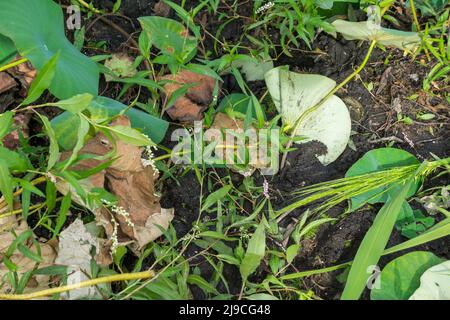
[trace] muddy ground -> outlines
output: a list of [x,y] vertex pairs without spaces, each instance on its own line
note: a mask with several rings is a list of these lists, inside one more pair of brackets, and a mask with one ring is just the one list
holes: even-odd
[[[450,150],[449,105],[444,99],[421,92],[422,81],[432,64],[420,65],[420,58],[414,60],[395,50],[385,52],[376,49],[368,65],[358,78],[337,93],[350,108],[353,121],[353,149],[349,147],[335,163],[325,167],[316,159],[316,155],[324,152],[324,147],[318,143],[309,143],[289,155],[287,165],[278,175],[269,178],[271,198],[275,208],[280,208],[292,202],[291,192],[303,186],[343,177],[352,164],[369,150],[386,146],[390,141],[394,141],[393,146],[410,152],[421,160],[430,159],[432,154],[442,157],[448,156]],[[362,239],[372,222],[379,207],[375,206],[342,218],[338,223],[320,228],[315,237],[306,241],[303,250],[294,263],[296,269],[300,271],[335,265],[352,259]],[[282,55],[275,65],[289,64],[292,71],[311,72],[327,76],[339,82],[346,78],[362,60],[368,45],[336,39],[321,33],[313,44],[313,53],[302,51],[293,51],[293,57]],[[87,43],[105,41],[105,49],[85,48],[85,53],[90,55],[117,52],[125,52],[136,56],[132,38],[137,39],[140,29],[136,18],[155,14],[157,1],[145,0],[123,0],[120,12],[116,15],[105,17],[115,25],[93,18],[84,21]],[[163,197],[161,202],[164,207],[175,207],[176,216],[174,225],[179,237],[189,231],[198,214],[200,187],[192,172],[178,178],[180,185],[169,181],[162,187]],[[308,278],[304,282],[305,288],[314,290],[319,297],[326,299],[337,299],[344,285],[335,278],[343,271]],[[450,236],[415,249],[429,250],[442,257],[450,259]],[[221,36],[228,42],[238,41],[246,22],[244,18],[229,24]],[[398,111],[414,119],[418,112],[437,114],[435,119],[425,122],[415,121],[410,125],[396,121]],[[238,271],[233,267],[227,267],[223,273],[230,282],[232,293],[238,294],[241,285],[234,275]],[[213,33],[221,23],[203,12],[198,15],[199,23],[203,23],[205,28]],[[102,83],[102,95],[117,97],[121,86]],[[228,79],[222,89],[224,94],[238,91],[237,85]],[[243,1],[238,13],[243,16],[250,15],[251,1]],[[200,267],[206,280],[212,271],[208,264],[201,261],[194,261]],[[99,8],[111,9],[115,0],[92,1]],[[282,225],[286,226],[304,211],[296,210],[283,220]],[[388,246],[406,241],[399,233],[394,231]],[[263,83],[249,84],[256,94],[263,95]],[[329,216],[339,217],[344,209],[345,204],[330,211]],[[131,90],[122,99],[126,104],[134,98],[135,91]],[[213,41],[205,34],[204,46],[212,49]],[[442,180],[429,182],[426,187],[450,183]],[[194,297],[203,298],[202,292],[194,289]],[[194,246],[185,253],[191,255],[198,249]],[[382,259],[381,266],[393,258],[389,256]],[[262,277],[268,267],[262,267],[259,273]],[[237,183],[243,179],[238,176],[232,176]],[[409,99],[412,95],[420,93],[416,100]],[[263,181],[261,177],[255,176],[260,185]],[[173,11],[168,16],[175,18]]]

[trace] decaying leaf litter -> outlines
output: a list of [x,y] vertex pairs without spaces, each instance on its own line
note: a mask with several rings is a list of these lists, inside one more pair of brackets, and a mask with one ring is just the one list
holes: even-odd
[[[85,281],[91,276],[88,264],[90,253],[85,253],[95,247],[97,264],[107,266],[111,264],[118,249],[125,245],[138,257],[147,245],[160,237],[175,216],[174,226],[185,225],[180,229],[189,229],[196,216],[194,209],[199,206],[191,202],[203,201],[199,198],[187,199],[177,193],[183,193],[188,188],[201,192],[196,185],[195,176],[189,175],[191,182],[182,175],[176,180],[167,179],[168,172],[160,172],[151,160],[154,152],[160,155],[161,151],[149,146],[142,148],[124,142],[120,136],[114,134],[114,127],[130,127],[130,120],[123,116],[119,116],[108,123],[111,131],[97,133],[89,132],[86,136],[86,143],[77,151],[75,157],[86,158],[69,167],[73,172],[99,171],[89,177],[78,180],[83,190],[95,195],[102,187],[117,198],[112,202],[100,197],[94,201],[87,201],[78,196],[77,190],[70,184],[56,176],[48,177],[54,180],[61,195],[71,194],[74,203],[87,208],[94,213],[95,219],[91,225],[101,225],[106,235],[99,233],[98,229],[82,231],[82,220],[76,220],[69,226],[65,226],[59,237],[59,249],[57,241],[51,244],[44,243],[40,244],[48,251],[46,262],[41,262],[40,267],[53,264],[56,256],[56,264],[67,265],[73,270],[72,279],[78,279],[82,272]],[[385,142],[399,142],[403,148],[417,155],[419,159],[428,158],[429,151],[442,157],[448,156],[445,151],[445,132],[441,125],[433,128],[438,131],[438,146],[419,148],[416,144],[425,139],[421,135],[426,136],[429,132],[424,132],[418,122],[409,127],[398,119],[394,119],[389,106],[391,102],[383,96],[377,97],[387,87],[393,94],[397,85],[412,93],[416,87],[395,74],[386,86],[386,75],[378,73],[379,62],[372,62],[373,66],[355,83],[350,83],[347,88],[339,90],[338,94],[346,104],[353,118],[353,113],[358,112],[361,102],[372,101],[363,107],[365,114],[356,126],[346,126],[342,144],[335,153],[328,148],[307,149],[316,142],[304,141],[303,154],[294,153],[287,156],[287,166],[279,175],[269,180],[270,195],[275,207],[280,208],[291,202],[285,199],[291,192],[303,184],[310,185],[317,182],[327,181],[342,176],[352,163],[373,147],[367,141],[380,141],[373,144],[380,146]],[[189,71],[184,71],[173,75],[163,75],[157,78],[162,81],[161,102],[169,108],[164,110],[172,121],[189,124],[196,120],[207,119],[210,115],[208,111],[210,103],[215,99],[216,79]],[[321,226],[314,238],[304,240],[314,242],[313,249],[307,249],[305,241],[305,252],[299,252],[298,261],[289,259],[295,268],[302,270],[321,267],[351,258],[350,254],[355,253],[355,244],[345,247],[344,242],[360,237],[367,229],[367,221],[362,222],[359,230],[350,231],[346,239],[340,239],[336,242],[338,254],[333,258],[327,258],[325,263],[319,258],[328,252],[319,247],[331,246],[327,238],[335,239],[340,237],[329,225]],[[296,72],[308,69],[314,73],[325,74],[338,82],[351,73],[351,64],[358,65],[362,62],[359,56],[354,54],[349,42],[336,42],[321,35],[319,45],[331,46],[342,47],[336,55],[318,56],[312,67],[300,64],[293,67]],[[21,135],[26,138],[31,130],[31,135],[36,133],[36,123],[30,122],[31,115],[26,114],[20,118],[21,114],[14,118],[16,130],[4,137],[4,146],[14,150],[20,147],[19,140]],[[136,76],[137,69],[133,63],[132,53],[127,55],[120,53],[104,64],[118,78],[128,79]],[[230,118],[230,114],[218,113],[212,123],[212,128],[240,128],[245,127],[243,120]],[[21,95],[26,96],[26,81],[8,73],[8,78],[4,83],[5,92],[19,86]],[[109,78],[104,90],[113,96],[114,91],[132,103],[136,92],[133,88],[120,93],[114,83],[114,78]],[[77,244],[76,238],[82,239],[81,235],[85,236],[87,244],[84,249],[79,248],[80,253],[85,252],[83,261],[77,261],[78,256],[64,255],[64,251]],[[87,296],[98,298],[102,296],[102,292],[91,287],[83,292],[73,291],[61,297],[67,299],[75,299]],[[448,119],[448,109],[439,107],[439,103],[427,101],[419,104],[425,105],[439,115],[440,121]],[[412,112],[407,102],[410,97],[406,94],[391,103],[397,105],[396,110],[398,114]],[[35,291],[53,280],[58,284],[59,278],[53,279],[33,280],[25,291]],[[207,262],[199,262],[199,271],[202,277],[207,279],[215,272]],[[271,96],[275,107],[282,113],[289,108],[284,105],[284,109],[277,105],[277,95],[289,95],[289,93],[277,93],[269,89],[271,95],[265,95],[266,99]],[[236,183],[246,178],[232,173],[220,172],[221,168],[215,178],[218,186],[224,183],[216,178],[231,175]],[[343,51],[348,54],[350,63],[343,71],[337,64]],[[205,292],[199,293],[197,288],[206,289],[192,276],[190,281],[195,288],[191,288],[197,297],[204,297]],[[158,2],[154,12],[164,12],[163,16],[170,16],[171,9]],[[257,264],[262,263],[267,268],[276,270],[276,259],[266,260],[260,259]],[[239,85],[233,84],[222,84],[219,91],[222,96],[228,90],[234,91]],[[72,157],[73,152],[62,152],[59,161],[63,162]],[[257,82],[249,82],[250,89],[258,90],[261,85]],[[295,212],[288,217],[296,225],[299,212]],[[17,220],[9,220],[19,230],[28,230],[26,226],[21,228]],[[313,132],[310,140],[323,142],[327,146],[327,142],[315,137]],[[33,262],[22,270],[32,270],[37,263]],[[373,61],[379,61],[387,57],[379,54]],[[208,189],[203,197],[206,198],[215,191]],[[161,190],[162,200],[168,209],[162,209],[160,203]],[[30,251],[36,250],[30,236]],[[350,149],[346,142],[350,138],[354,146]],[[378,89],[376,97],[370,87],[373,86]],[[155,186],[163,175],[164,177],[157,190]],[[179,94],[178,99],[171,101],[170,96]],[[359,222],[349,221],[351,229]],[[373,212],[368,211],[368,220],[372,220]],[[71,229],[81,228],[76,233],[71,235]],[[121,61],[114,66],[114,60],[118,56]],[[312,58],[307,55],[304,58],[307,63]],[[93,30],[101,34],[100,30],[94,25]],[[325,295],[332,294],[332,290],[325,290]],[[292,126],[299,115],[294,115]],[[320,163],[328,164],[338,159],[329,166],[324,166]],[[319,67],[320,59],[323,59],[323,66]],[[317,72],[317,68],[323,68],[324,72]],[[333,118],[327,127],[332,128]],[[436,136],[436,132],[431,132],[432,139]],[[264,197],[269,191],[260,192]],[[423,101],[420,95],[415,101]],[[322,291],[313,284],[310,287]],[[20,75],[27,78],[26,71]],[[247,250],[246,261],[250,262]],[[333,148],[337,143],[329,142]],[[417,132],[419,137],[410,136]],[[256,173],[257,183],[261,180]],[[263,278],[260,269],[257,274]],[[16,84],[11,83],[11,75]],[[20,203],[16,202],[16,207],[20,208]],[[200,243],[196,243],[197,248],[201,248]],[[320,261],[310,261],[315,257]],[[80,217],[80,213],[76,211],[75,215]],[[235,35],[226,35],[232,39]],[[337,70],[333,73],[329,74],[330,70]],[[328,281],[319,277],[319,281]],[[208,220],[201,220],[207,225]],[[124,23],[123,28],[130,27]],[[72,281],[69,276],[67,283]],[[369,40],[375,39],[370,35]],[[405,59],[401,63],[408,63]],[[415,74],[411,73],[412,80]],[[417,125],[419,130],[414,130]]]

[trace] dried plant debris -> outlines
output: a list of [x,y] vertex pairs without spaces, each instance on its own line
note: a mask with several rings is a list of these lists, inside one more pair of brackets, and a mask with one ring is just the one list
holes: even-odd
[[[107,68],[119,78],[124,78],[133,77],[137,72],[136,68],[135,68],[133,59],[127,55],[123,53],[119,53],[117,54],[113,54],[112,57],[105,62],[105,67]],[[105,79],[107,82],[115,80],[111,75],[105,74]]]
[[203,112],[206,110],[213,99],[213,94],[216,82],[214,78],[185,70],[180,72],[175,75],[166,75],[163,79],[171,81],[164,85],[165,94],[167,101],[184,86],[190,86],[187,90],[185,94],[177,98],[173,105],[167,109],[167,113],[172,120],[183,122],[191,122],[201,120],[203,119]]
[[[102,132],[95,137],[88,141],[78,154],[90,154],[102,156],[112,153],[116,159],[108,168],[80,182],[84,189],[88,192],[95,188],[104,188],[112,193],[117,199],[117,203],[110,203],[105,200],[102,206],[91,206],[85,203],[79,198],[75,197],[74,200],[87,207],[95,213],[98,224],[104,227],[109,240],[108,245],[113,253],[119,245],[134,244],[133,248],[140,249],[163,234],[157,225],[166,230],[174,216],[172,209],[162,209],[159,202],[159,198],[155,193],[154,185],[158,175],[157,169],[150,165],[151,159],[143,161],[142,156],[142,149],[128,144],[118,139],[110,141]],[[107,160],[87,159],[79,162],[70,169],[81,171],[91,169],[103,164]],[[113,122],[110,126],[130,126],[129,119],[123,116]],[[61,193],[67,193],[71,188],[65,183],[57,183]],[[63,160],[71,157],[71,152],[67,152],[61,155]]]
[[17,84],[16,82],[12,76],[5,72],[0,72],[0,94],[5,92],[17,86]]
[[4,146],[9,149],[13,150],[17,149],[20,145],[20,136],[22,135],[23,138],[28,138],[29,134],[29,129],[28,125],[30,121],[32,114],[30,113],[21,113],[14,116],[14,129],[8,134],[4,137],[2,141]]
[[155,15],[163,17],[170,17],[171,7],[164,2],[165,1],[159,0],[154,6],[153,10],[155,14]]
[[[12,89],[18,90],[21,97],[26,97],[26,96],[31,85],[36,76],[37,72],[30,62],[25,62],[18,65],[8,69],[6,71],[0,72],[0,94],[7,92]],[[14,61],[21,59],[23,57],[17,56]]]
[[[27,223],[23,220],[18,220],[17,216],[13,215],[0,218],[0,292],[7,293],[11,291],[12,287],[6,276],[10,271],[3,261],[6,255],[8,250],[18,236],[29,230]],[[30,258],[25,256],[20,250],[16,249],[12,254],[8,256],[9,261],[16,266],[19,277],[35,269],[37,265],[41,268],[47,267],[53,265],[56,255],[55,250],[50,243],[39,243],[35,240],[30,238],[22,244],[27,248],[25,249],[36,256],[40,256],[40,260],[39,264]],[[33,275],[28,281],[23,292],[26,293],[38,291],[49,288],[51,281],[50,277],[46,275]],[[0,210],[0,214],[5,213]]]
[[[77,219],[66,229],[60,234],[60,238],[58,254],[55,263],[60,265],[64,265],[68,267],[67,274],[68,274],[67,283],[69,285],[76,284],[90,279],[91,275],[91,269],[92,251],[99,252],[100,244],[98,239],[90,234],[81,220]],[[96,287],[86,287],[63,293],[61,297],[68,300],[75,300],[83,298],[101,298],[100,293]]]

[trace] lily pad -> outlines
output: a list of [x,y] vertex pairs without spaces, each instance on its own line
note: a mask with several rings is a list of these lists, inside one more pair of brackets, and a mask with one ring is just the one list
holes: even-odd
[[89,93],[95,96],[98,94],[98,86],[99,72],[96,64],[77,50],[66,37],[64,31],[64,17],[60,6],[51,0],[23,0],[19,1],[0,1],[0,33],[13,41],[19,53],[30,60],[33,65],[39,72],[49,60],[59,51],[60,55],[56,68],[55,76],[49,89],[51,93],[60,99],[66,99],[78,94]]
[[450,300],[450,260],[434,266],[424,272],[420,279],[420,286],[408,300]]
[[[302,74],[291,72],[285,67],[279,67],[273,69],[266,73],[266,83],[275,105],[282,116],[283,122],[288,128],[293,129],[296,123],[299,118],[323,99],[336,85],[335,81],[324,76],[312,74]],[[296,134],[305,137],[300,143],[303,143],[315,140],[323,143],[327,148],[327,154],[318,156],[318,158],[325,166],[331,163],[337,159],[345,149],[349,141],[351,130],[351,120],[349,112],[344,102],[338,96],[332,96],[324,102],[318,109],[306,116],[300,125]]]
[[332,23],[337,32],[341,34],[347,40],[366,40],[370,41],[375,40],[379,43],[385,46],[392,46],[404,50],[413,51],[419,47],[421,39],[418,33],[414,32],[408,32],[390,29],[381,27],[381,25],[371,20],[360,22],[352,22],[341,20],[337,20]]
[[0,34],[0,66],[9,62],[15,55],[17,51],[13,42],[8,38]]
[[250,56],[246,55],[241,55],[241,59],[237,60],[233,62],[233,66],[240,68],[246,79],[248,82],[264,80],[265,76],[265,73],[274,68],[274,65],[272,59],[266,55],[262,54],[258,58],[254,58]]
[[148,38],[150,44],[153,45],[166,55],[170,56],[171,55],[179,62],[185,63],[192,59],[195,55],[197,46],[197,42],[196,38],[189,35],[189,31],[179,22],[172,19],[156,16],[149,17],[142,17],[138,19],[144,31]]
[[442,262],[442,260],[430,252],[420,251],[416,251],[404,255],[392,261],[384,267],[379,276],[380,282],[378,288],[373,288],[371,291],[371,300],[407,300],[420,285],[420,279],[422,275],[427,269],[436,265]]

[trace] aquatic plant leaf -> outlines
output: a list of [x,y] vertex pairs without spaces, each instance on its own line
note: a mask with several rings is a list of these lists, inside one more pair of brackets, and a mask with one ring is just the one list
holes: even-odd
[[[392,148],[381,148],[368,151],[363,157],[353,164],[351,168],[346,172],[346,177],[352,177],[386,170],[402,166],[415,165],[420,163],[418,159],[408,152],[400,149]],[[352,198],[351,201],[352,205],[352,209],[357,209],[363,204],[367,202],[371,204],[378,203],[385,203],[389,196],[393,196],[397,192],[398,188],[391,188],[392,184],[387,186],[378,188]],[[408,198],[414,195],[420,185],[420,181],[416,181],[412,185],[407,195]],[[382,195],[382,191],[386,191]]]
[[60,50],[60,54],[54,78],[50,87],[50,92],[60,99],[66,99],[78,94],[89,93],[95,96],[98,94],[98,86],[99,72],[96,64],[77,50],[66,37],[64,31],[64,18],[61,7],[56,3],[50,0],[23,0],[19,1],[0,1],[0,33],[12,40],[20,54],[29,59],[38,71]]
[[191,60],[195,55],[197,47],[197,39],[189,35],[189,31],[179,22],[175,20],[163,17],[155,16],[151,16],[149,17],[142,17],[138,19],[151,44],[158,48],[167,58],[174,57],[178,62],[185,63]]
[[0,66],[1,66],[9,62],[13,59],[17,52],[17,49],[16,49],[14,44],[11,39],[7,38],[7,37],[0,34]]
[[420,286],[408,300],[450,300],[450,260],[434,266],[424,272],[420,279]]
[[250,82],[264,80],[265,74],[267,72],[274,68],[274,64],[271,58],[263,54],[256,58],[246,55],[239,55],[240,59],[233,62],[233,66],[240,68],[246,80]]
[[421,40],[417,32],[408,32],[385,28],[382,27],[378,24],[372,21],[355,22],[351,22],[343,20],[337,20],[332,23],[337,32],[341,34],[347,40],[365,40],[370,41],[375,40],[379,43],[385,46],[392,46],[404,50],[413,51],[419,47]]
[[[284,124],[292,129],[297,121],[302,115],[321,101],[335,87],[336,83],[331,79],[320,75],[310,74],[302,74],[291,72],[285,67],[280,67],[270,70],[265,76],[267,86],[277,109],[282,116]],[[342,153],[345,149],[349,141],[351,130],[351,120],[349,112],[344,102],[338,96],[332,96],[323,103],[318,109],[306,116],[298,128],[297,135],[307,137],[299,143],[303,143],[315,140],[323,143],[327,148],[327,154],[318,156],[318,159],[325,165],[329,164],[336,160]]]
[[407,300],[420,285],[420,277],[426,270],[442,262],[442,260],[432,253],[423,251],[414,251],[397,258],[387,264],[379,275],[379,284],[376,283],[374,287],[371,291],[371,300]]

